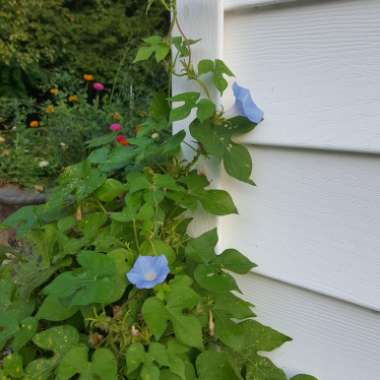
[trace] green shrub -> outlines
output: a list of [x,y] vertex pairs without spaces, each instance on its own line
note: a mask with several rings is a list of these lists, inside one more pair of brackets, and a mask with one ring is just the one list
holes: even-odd
[[[167,91],[168,77],[164,68],[165,62],[146,62],[138,66],[132,64],[137,46],[143,38],[150,34],[162,34],[168,27],[168,13],[159,6],[152,6],[148,17],[146,10],[146,2],[133,0],[99,0],[95,1],[81,0],[70,1],[58,0],[3,0],[0,9],[0,137],[5,140],[0,146],[0,182],[11,182],[26,186],[52,183],[63,167],[83,159],[87,153],[85,141],[103,132],[110,120],[110,115],[116,110],[130,121],[136,119],[149,102],[156,90]],[[91,74],[95,80],[106,84],[108,91],[100,107],[95,107],[93,95],[82,78],[84,74]],[[66,97],[72,94],[79,95],[79,102],[74,105],[68,103]],[[40,122],[40,128],[30,129],[29,122],[34,119]],[[55,113],[47,114],[46,109],[51,102],[55,103]],[[55,98],[48,92],[52,88],[60,89],[59,95]],[[48,160],[49,166],[41,168],[38,163]]]
[[[65,72],[75,77],[80,77],[85,73],[91,73],[100,81],[111,85],[117,72],[118,91],[129,99],[132,87],[136,99],[143,99],[157,89],[167,86],[167,77],[161,65],[149,62],[137,68],[130,65],[135,55],[135,50],[141,39],[151,34],[162,34],[167,27],[168,21],[167,12],[156,6],[152,7],[148,17],[145,11],[146,5],[145,1],[125,0],[70,1],[58,0],[3,0],[0,9],[0,96],[18,96],[22,93],[29,95],[36,95],[54,82],[55,78]],[[133,13],[127,10],[133,8]]]
[[[16,183],[23,186],[30,187],[36,185],[51,186],[64,167],[84,159],[88,153],[87,141],[106,132],[111,124],[117,121],[125,126],[137,117],[128,115],[125,111],[125,106],[118,101],[109,102],[109,95],[105,91],[98,100],[91,91],[87,93],[88,84],[81,80],[77,80],[71,87],[77,87],[77,92],[68,93],[58,89],[57,95],[33,108],[36,113],[30,114],[32,106],[29,102],[20,103],[19,101],[10,99],[7,103],[3,103],[3,126],[7,128],[0,132],[0,182],[7,183]],[[36,127],[32,127],[35,123]]]

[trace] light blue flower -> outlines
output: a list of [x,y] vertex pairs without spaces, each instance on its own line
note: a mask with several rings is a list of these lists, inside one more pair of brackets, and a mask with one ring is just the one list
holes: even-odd
[[159,256],[139,256],[135,262],[131,270],[127,273],[127,277],[129,281],[133,284],[139,289],[150,289],[163,282],[164,282],[169,273],[169,269],[168,262],[166,256],[163,255]]
[[263,111],[257,106],[253,100],[249,89],[240,86],[235,82],[232,87],[235,98],[235,105],[240,115],[244,116],[254,123],[259,124],[263,119]]

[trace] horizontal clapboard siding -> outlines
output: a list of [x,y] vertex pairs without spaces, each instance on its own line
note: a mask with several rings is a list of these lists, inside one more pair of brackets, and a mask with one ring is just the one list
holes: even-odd
[[254,177],[257,187],[251,187],[233,180],[226,176],[221,180],[220,188],[227,188],[231,193],[237,205],[239,215],[220,218],[222,246],[237,247],[259,264],[258,272],[272,277],[380,311],[380,236],[379,232],[380,220],[380,157],[318,151],[279,149],[249,146],[254,162]]
[[[257,102],[265,110],[265,121],[243,140],[254,158],[254,178],[258,186],[252,187],[235,181],[206,165],[215,179],[212,184],[231,191],[240,212],[239,216],[218,218],[220,248],[237,247],[259,265],[256,273],[238,279],[244,293],[255,305],[259,320],[292,336],[295,340],[270,355],[289,375],[304,372],[314,374],[320,380],[346,380],[377,379],[380,372],[379,352],[380,308],[380,236],[377,231],[380,224],[380,98],[378,88],[380,73],[379,31],[380,1],[373,0],[224,0],[178,0],[180,16],[188,36],[204,38],[194,52],[196,58],[221,57],[231,66],[239,82],[251,89]],[[202,216],[193,225],[196,233],[212,227],[216,221]],[[174,79],[174,92],[194,89],[188,80]],[[232,103],[232,97],[229,91],[222,101],[226,110]],[[184,128],[187,123],[180,123],[176,128]]]
[[320,380],[374,380],[379,378],[379,343],[380,319],[378,314],[358,307],[294,287],[256,275],[242,276],[239,282],[243,291],[256,306],[255,311],[260,317],[260,321],[275,328],[293,337],[293,341],[285,345],[270,355],[275,363],[284,368],[290,376],[301,372],[313,374]]
[[[380,100],[379,93],[380,71],[380,0],[342,0],[327,1],[299,2],[273,7],[227,13],[225,20],[225,57],[240,83],[252,89],[255,98],[265,111],[265,121],[257,130],[246,138],[247,143],[293,146],[364,152],[380,153]],[[226,100],[227,106],[231,101],[230,93]]]
[[[240,214],[218,219],[222,248],[237,247],[259,265],[256,275],[241,278],[240,282],[247,297],[257,305],[257,313],[264,322],[288,333],[295,340],[272,355],[273,359],[290,374],[301,372],[312,373],[321,380],[353,380],[378,378],[380,370],[378,335],[380,331],[380,235],[377,230],[380,222],[380,60],[380,2],[376,0],[296,1],[237,0],[225,1],[224,58],[236,75],[236,79],[251,90],[255,99],[265,112],[265,120],[255,131],[243,138],[254,159],[254,177],[257,187],[249,187],[222,175],[219,186],[232,192]],[[234,101],[229,91],[224,98],[224,105],[227,110]]]
[[226,11],[237,10],[245,9],[251,7],[258,7],[275,5],[279,5],[279,4],[292,2],[299,1],[310,1],[308,0],[225,0],[224,3],[224,8]]

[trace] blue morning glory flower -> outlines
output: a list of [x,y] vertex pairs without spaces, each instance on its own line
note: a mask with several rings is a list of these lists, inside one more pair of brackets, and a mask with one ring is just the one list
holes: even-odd
[[235,106],[241,116],[245,116],[247,118],[252,122],[258,124],[263,120],[263,111],[257,106],[253,100],[249,89],[240,86],[235,82],[232,87],[235,98]]
[[150,289],[161,283],[165,281],[166,278],[169,273],[169,268],[167,259],[165,255],[159,256],[139,256],[135,262],[131,270],[127,273],[127,277],[129,281],[133,284],[139,289]]

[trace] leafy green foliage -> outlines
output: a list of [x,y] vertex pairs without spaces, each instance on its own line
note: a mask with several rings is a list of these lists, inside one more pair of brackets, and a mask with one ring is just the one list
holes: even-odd
[[247,149],[244,145],[235,143],[232,138],[251,131],[255,126],[255,124],[240,116],[238,116],[227,120],[222,123],[214,123],[211,121],[200,122],[199,120],[194,120],[190,127],[191,135],[201,143],[206,153],[223,161],[225,169],[229,175],[241,181],[249,183],[253,183],[250,177],[252,170],[252,162],[251,157]]
[[96,350],[93,354],[91,363],[88,360],[88,347],[81,345],[71,349],[63,358],[57,370],[57,380],[69,380],[75,375],[79,374],[81,378],[86,379],[117,380],[117,365],[116,360],[113,354],[110,350],[102,348]]
[[234,75],[231,71],[225,64],[222,60],[217,59],[214,61],[205,59],[198,62],[198,74],[201,76],[207,74],[211,74],[214,86],[216,87],[218,91],[222,94],[228,86],[228,83],[224,76],[232,76]]
[[[252,166],[249,153],[233,139],[253,129],[256,125],[241,116],[227,119],[211,100],[203,76],[211,75],[217,89],[222,93],[226,86],[225,76],[233,75],[222,61],[202,60],[196,73],[191,61],[191,48],[194,42],[183,36],[162,38],[155,35],[146,39],[137,54],[136,63],[154,57],[156,61],[164,60],[170,49],[169,40],[176,49],[174,60],[178,60],[184,76],[198,84],[201,92],[187,92],[168,98],[162,94],[154,98],[148,114],[137,126],[132,123],[123,130],[123,145],[115,142],[116,132],[93,137],[87,145],[91,152],[87,158],[63,170],[45,205],[22,209],[5,221],[4,226],[15,227],[24,239],[17,250],[3,259],[0,272],[0,348],[4,357],[0,365],[0,374],[3,378],[31,380],[107,379],[152,380],[287,380],[285,372],[264,355],[291,340],[288,336],[260,323],[256,320],[250,303],[242,299],[234,274],[245,275],[256,265],[233,247],[217,253],[218,234],[215,228],[194,238],[187,230],[194,214],[201,206],[206,213],[222,216],[238,212],[230,195],[224,190],[211,188],[208,178],[197,170],[198,159],[211,156],[223,162],[227,173],[239,180],[250,183]],[[181,156],[181,146],[185,138],[185,132],[171,133],[171,122],[191,117],[190,130],[193,139],[194,156],[189,162]],[[314,379],[306,375],[298,375],[293,380]],[[165,9],[170,8],[166,0],[159,0]],[[178,22],[174,11],[171,29]],[[80,113],[82,109],[73,107],[73,114]],[[150,0],[148,7],[157,3]]]
[[137,55],[134,61],[135,63],[141,61],[148,60],[153,54],[157,62],[159,62],[166,58],[169,53],[170,49],[170,45],[159,36],[150,36],[152,37],[145,38],[144,41],[147,44],[144,46],[139,48]]
[[[133,0],[66,1],[62,0],[3,0],[0,12],[0,182],[16,183],[22,186],[42,188],[52,186],[64,167],[83,160],[90,152],[84,142],[106,133],[111,123],[118,122],[133,135],[133,128],[141,119],[141,115],[148,105],[153,94],[158,90],[167,92],[168,79],[163,62],[147,62],[137,65],[132,64],[140,40],[152,34],[161,34],[167,30],[169,19],[168,12],[157,4],[153,4],[148,15],[145,10],[145,2]],[[85,73],[91,74],[95,80],[105,83],[106,89],[99,102],[91,89],[92,83],[81,80]],[[28,124],[35,119],[40,122],[39,128],[31,129]],[[51,88],[58,89],[58,94],[54,97],[50,92]],[[74,103],[67,100],[73,95],[78,98]],[[41,162],[49,164],[40,168]],[[112,115],[118,115],[116,122]]]
[[65,272],[60,275],[43,290],[46,295],[55,297],[62,301],[62,303],[71,306],[83,306],[91,304],[108,304],[118,301],[124,292],[126,285],[124,278],[126,267],[122,257],[109,254],[107,255],[95,252],[83,251],[78,256],[78,263],[82,266],[82,270],[76,274],[72,272]]

